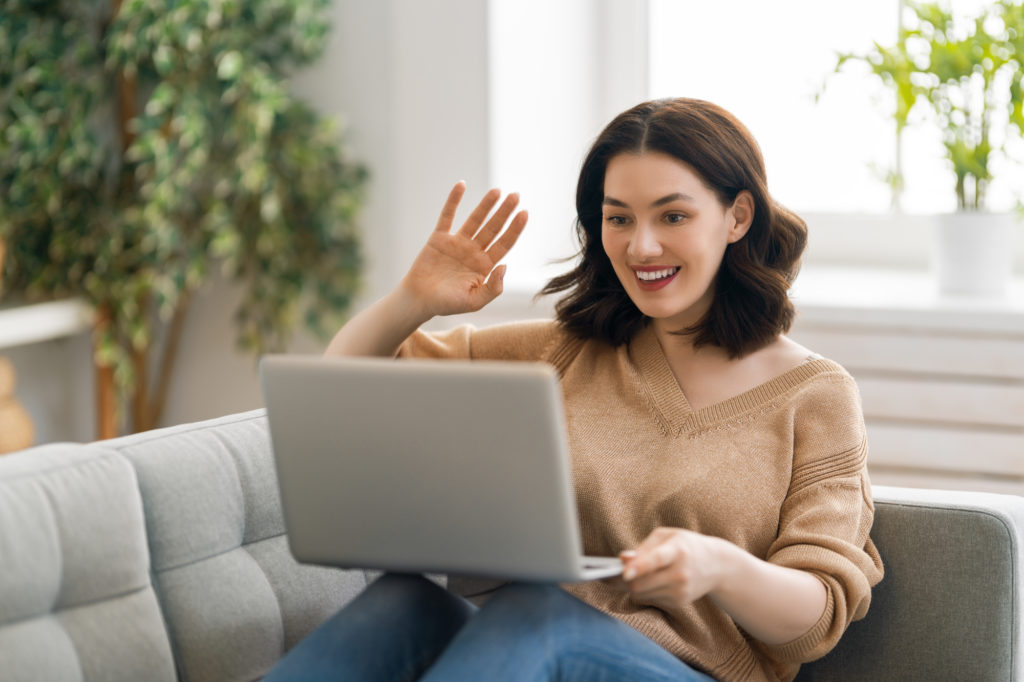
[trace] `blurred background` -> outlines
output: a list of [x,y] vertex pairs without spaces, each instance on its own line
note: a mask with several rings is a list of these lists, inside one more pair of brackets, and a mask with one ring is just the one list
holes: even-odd
[[[855,3],[658,0],[336,0],[282,15],[301,28],[297,34],[254,24],[247,45],[267,30],[267,63],[281,54],[282,67],[245,71],[259,61],[242,47],[200,44],[237,5],[231,2],[177,2],[182,24],[159,24],[179,50],[160,64],[160,38],[141,73],[131,73],[147,37],[145,7],[155,22],[161,2],[124,4],[136,13],[135,39],[110,42],[102,56],[115,79],[95,91],[110,97],[108,117],[128,98],[138,103],[124,129],[141,150],[126,157],[147,202],[133,219],[175,222],[185,209],[160,199],[161,187],[181,181],[202,185],[185,193],[200,196],[218,177],[173,175],[188,167],[187,155],[171,173],[160,164],[164,145],[189,131],[188,97],[161,106],[162,81],[180,95],[193,86],[170,77],[180,68],[219,81],[218,102],[248,93],[271,112],[226,125],[278,128],[313,124],[279,103],[289,96],[337,127],[297,135],[310,141],[261,137],[265,158],[238,151],[220,171],[243,189],[211,198],[231,207],[244,201],[245,170],[263,162],[271,169],[248,216],[269,232],[247,235],[236,216],[213,221],[214,203],[189,207],[212,236],[200,249],[212,263],[190,275],[188,263],[170,275],[156,256],[142,285],[156,292],[158,310],[147,340],[158,356],[177,326],[177,356],[154,427],[186,422],[261,407],[255,357],[264,350],[319,352],[327,341],[308,331],[300,312],[277,302],[274,315],[245,327],[280,296],[270,288],[287,285],[298,298],[332,297],[328,313],[357,310],[392,289],[421,246],[452,183],[467,180],[470,200],[493,186],[520,192],[531,217],[527,231],[507,260],[506,294],[472,321],[478,324],[549,315],[551,302],[531,297],[573,255],[573,204],[577,169],[591,141],[613,115],[647,98],[685,96],[712,100],[738,115],[763,147],[772,194],[807,220],[812,238],[794,296],[803,312],[794,335],[850,367],[871,396],[881,453],[892,449],[891,481],[964,474],[965,464],[928,465],[950,433],[987,438],[999,461],[970,474],[982,483],[1017,491],[1024,469],[1014,458],[1024,440],[1024,238],[1001,248],[1014,277],[994,293],[944,293],[934,279],[933,216],[964,210],[955,191],[957,160],[948,154],[952,128],[970,128],[971,92],[929,111],[942,75],[925,73],[932,43],[953,56],[957,41],[987,50],[957,78],[965,82],[997,60],[995,104],[982,178],[986,213],[1012,215],[1024,186],[1024,149],[1013,117],[1020,114],[1020,57],[975,33],[983,25],[992,35],[1017,36],[995,10],[1019,17],[1020,4],[958,0],[942,6],[956,26],[925,22],[900,0],[865,0]],[[102,343],[94,300],[68,291],[72,306],[53,310],[15,290],[0,296],[0,350],[17,376],[13,394],[31,416],[35,442],[96,439],[103,378],[93,359]],[[276,272],[288,229],[320,225],[308,252],[287,272]],[[296,159],[332,146],[334,157],[275,170],[274,149],[297,148]],[[118,401],[116,430],[133,430],[132,412],[149,408]],[[289,209],[328,196],[333,215]],[[6,3],[7,51],[21,4]],[[191,293],[179,325],[170,311],[186,289]],[[318,291],[302,274],[332,280],[332,291]],[[900,97],[914,91],[917,103],[900,119]],[[110,355],[108,364],[131,373],[131,358]],[[263,279],[240,275],[250,262],[262,263]],[[989,364],[957,367],[964,355],[982,355]],[[975,409],[962,405],[964,391],[982,392]],[[308,17],[316,10],[330,24],[321,31]],[[936,406],[921,401],[934,395],[958,396]],[[11,165],[3,182],[16,183],[19,170]],[[274,317],[296,317],[291,327],[276,325]],[[937,457],[961,461],[960,449]],[[19,248],[8,242],[8,267]]]

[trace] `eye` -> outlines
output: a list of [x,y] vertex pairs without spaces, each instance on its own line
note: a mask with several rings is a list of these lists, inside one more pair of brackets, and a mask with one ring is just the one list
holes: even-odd
[[628,222],[628,218],[624,216],[618,215],[612,215],[610,216],[605,216],[604,218],[605,222],[612,226],[619,227],[625,226]]
[[674,225],[679,224],[685,221],[687,217],[685,214],[679,213],[669,213],[664,216],[664,221],[669,224]]

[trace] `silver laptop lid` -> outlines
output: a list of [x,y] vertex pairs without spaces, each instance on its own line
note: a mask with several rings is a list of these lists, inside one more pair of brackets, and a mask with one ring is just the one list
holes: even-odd
[[431,571],[541,580],[579,580],[581,547],[569,469],[560,390],[554,369],[544,364],[520,363],[265,356],[260,368],[291,551],[301,561],[338,566],[421,572]]

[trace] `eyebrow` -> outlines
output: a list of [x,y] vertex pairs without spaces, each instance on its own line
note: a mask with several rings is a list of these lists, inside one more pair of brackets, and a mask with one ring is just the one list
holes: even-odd
[[[682,193],[676,192],[657,199],[651,205],[652,208],[657,207],[679,200],[693,202],[693,197]],[[628,204],[622,201],[605,195],[602,204],[624,208],[629,208]]]

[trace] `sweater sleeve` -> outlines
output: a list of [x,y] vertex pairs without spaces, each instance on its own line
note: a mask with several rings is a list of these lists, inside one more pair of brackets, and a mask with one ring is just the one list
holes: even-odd
[[758,645],[771,657],[781,662],[798,663],[820,658],[833,648],[851,621],[864,617],[870,603],[872,587],[881,580],[883,572],[881,560],[869,536],[874,510],[866,467],[867,445],[859,394],[852,378],[837,366],[837,371],[825,375],[804,393],[794,413],[794,459],[790,489],[781,509],[779,535],[769,550],[767,559],[772,563],[812,573],[825,585],[827,596],[826,608],[821,618],[808,632],[791,642],[778,646]]
[[400,347],[396,357],[403,358],[446,359],[476,359],[518,361],[536,361],[544,359],[552,346],[562,335],[555,322],[548,320],[516,322],[478,329],[470,325],[463,325],[441,332],[415,331]]

